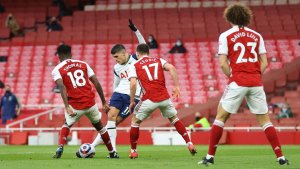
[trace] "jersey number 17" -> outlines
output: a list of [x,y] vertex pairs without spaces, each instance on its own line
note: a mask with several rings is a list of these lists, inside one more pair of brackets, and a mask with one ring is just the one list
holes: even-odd
[[[141,68],[143,68],[145,70],[149,80],[152,81],[153,80],[157,80],[158,78],[158,63],[151,63],[153,64],[145,65]],[[154,79],[153,76],[151,74],[149,69],[150,67],[154,67]]]

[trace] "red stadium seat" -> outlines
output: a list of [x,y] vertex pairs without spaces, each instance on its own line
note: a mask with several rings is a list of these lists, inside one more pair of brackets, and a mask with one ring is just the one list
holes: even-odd
[[0,39],[5,40],[6,40],[10,38],[10,30],[8,29],[4,29],[4,28],[0,30]]

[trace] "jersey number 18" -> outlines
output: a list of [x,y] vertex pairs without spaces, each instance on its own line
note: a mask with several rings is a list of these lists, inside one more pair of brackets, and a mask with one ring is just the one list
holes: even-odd
[[74,88],[77,88],[79,86],[84,86],[86,84],[86,80],[84,78],[84,72],[81,70],[78,70],[74,71],[73,75],[72,72],[68,72],[67,74],[69,77],[71,81]]

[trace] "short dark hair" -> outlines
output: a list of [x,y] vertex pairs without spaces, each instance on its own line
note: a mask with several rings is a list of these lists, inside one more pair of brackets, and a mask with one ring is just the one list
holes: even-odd
[[59,45],[57,48],[57,52],[54,54],[59,54],[57,55],[64,54],[71,54],[71,46],[70,46],[66,44],[61,44],[63,45]]
[[136,49],[137,52],[141,54],[145,54],[149,55],[149,46],[146,44],[139,44]]
[[111,54],[115,54],[123,50],[125,50],[125,49],[124,45],[120,44],[116,44],[116,46],[115,44],[111,50]]
[[251,9],[244,5],[238,4],[233,4],[226,8],[224,12],[224,16],[228,22],[229,22],[235,25],[242,26],[248,26],[250,23],[252,17],[252,13]]

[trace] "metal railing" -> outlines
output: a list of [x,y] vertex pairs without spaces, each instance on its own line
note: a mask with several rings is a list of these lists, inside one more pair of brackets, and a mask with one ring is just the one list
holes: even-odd
[[62,104],[28,104],[21,107],[23,108],[32,109],[30,108],[36,109],[51,108],[62,108],[65,106]]
[[[7,125],[6,124],[6,129],[4,130],[9,131],[11,131],[12,126],[19,125],[18,131],[24,131],[29,129],[24,128],[24,123],[30,120],[34,119],[34,124],[37,125],[38,125],[38,121],[40,117],[48,114],[49,116],[49,120],[52,120],[53,114],[55,112],[60,110],[62,108],[53,108],[53,109],[43,112],[40,113],[23,119],[16,121]],[[33,129],[32,127],[31,129]]]

